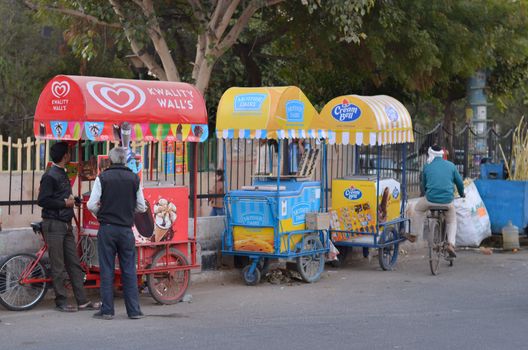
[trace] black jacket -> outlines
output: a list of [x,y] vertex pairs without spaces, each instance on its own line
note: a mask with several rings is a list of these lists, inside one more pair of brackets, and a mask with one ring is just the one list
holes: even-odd
[[43,175],[40,182],[40,187],[37,202],[40,207],[42,207],[42,218],[59,220],[65,222],[70,223],[74,215],[74,211],[73,208],[67,208],[65,201],[72,193],[70,182],[64,169],[52,165]]
[[128,227],[134,226],[134,215],[137,199],[137,193],[140,183],[139,177],[126,166],[118,165],[113,165],[99,175],[101,186],[100,208],[97,214],[98,221],[102,224],[110,224]]

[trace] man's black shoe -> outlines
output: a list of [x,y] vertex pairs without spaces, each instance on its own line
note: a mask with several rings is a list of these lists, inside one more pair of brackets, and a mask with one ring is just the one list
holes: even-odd
[[64,305],[57,305],[55,309],[58,311],[65,312],[76,312],[78,311],[77,307],[76,307],[72,305],[66,304],[62,304]]
[[145,317],[145,316],[141,311],[139,314],[135,315],[129,315],[128,317],[131,319],[141,319]]
[[103,314],[102,311],[100,311],[94,314],[93,315],[94,318],[106,320],[112,320],[114,317],[114,315],[107,314]]

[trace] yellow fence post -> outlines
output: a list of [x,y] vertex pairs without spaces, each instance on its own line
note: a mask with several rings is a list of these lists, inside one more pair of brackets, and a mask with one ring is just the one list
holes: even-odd
[[158,141],[158,147],[157,158],[158,162],[157,163],[157,169],[158,171],[162,171],[162,141]]
[[17,148],[17,164],[16,171],[21,171],[23,167],[22,162],[22,139],[18,138],[17,141],[17,143],[15,147]]
[[3,152],[4,144],[3,137],[4,136],[0,135],[0,172],[4,171],[3,170]]
[[10,171],[11,169],[11,162],[12,154],[11,150],[12,146],[12,139],[9,135],[7,143],[8,142],[7,148],[8,152],[8,160],[7,171]]
[[46,140],[44,141],[46,146],[45,147],[45,159],[44,168],[45,170],[49,161],[49,142]]
[[40,146],[42,143],[42,141],[38,139],[36,139],[35,142],[35,169],[36,171],[40,170]]
[[33,143],[31,139],[31,137],[27,137],[26,143],[25,148],[26,146],[26,171],[31,171],[31,154]]

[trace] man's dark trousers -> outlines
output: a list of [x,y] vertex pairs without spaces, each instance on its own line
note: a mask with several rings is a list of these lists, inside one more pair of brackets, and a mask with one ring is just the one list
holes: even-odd
[[100,291],[102,301],[101,312],[106,315],[114,315],[114,291],[113,286],[116,254],[118,255],[121,274],[121,280],[123,289],[125,304],[128,316],[135,316],[141,314],[139,303],[139,299],[136,269],[136,258],[135,239],[131,228],[129,227],[107,224],[101,224],[98,233],[98,241],[97,245],[98,249],[101,282]]
[[42,229],[47,243],[51,267],[51,272],[55,294],[55,301],[57,306],[64,306],[67,302],[67,292],[64,284],[65,280],[64,265],[70,278],[75,298],[78,304],[84,304],[88,302],[83,285],[83,273],[76,248],[76,244],[71,223],[67,223],[59,220],[51,219],[43,219]]

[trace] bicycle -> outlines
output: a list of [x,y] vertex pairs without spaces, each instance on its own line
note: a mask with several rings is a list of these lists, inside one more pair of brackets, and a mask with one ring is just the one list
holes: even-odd
[[[49,260],[44,257],[48,247],[42,231],[41,222],[30,223],[34,233],[42,239],[43,244],[36,254],[17,253],[6,258],[0,264],[0,304],[10,311],[19,311],[28,310],[36,306],[45,296],[52,283]],[[162,242],[150,243],[136,244],[138,285],[142,287],[147,286],[151,296],[155,301],[161,304],[173,304],[179,302],[183,297],[189,285],[190,277],[190,269],[198,265],[190,265],[185,255],[178,247],[179,242]],[[88,236],[80,234],[78,248],[79,256],[84,273],[85,288],[100,288],[100,271],[95,254],[95,242]],[[116,276],[114,283],[115,288],[121,286],[121,272],[118,267],[115,272]],[[67,288],[69,281],[65,281]]]
[[429,254],[429,261],[431,272],[434,276],[438,274],[440,262],[442,258],[448,262],[450,267],[454,265],[454,258],[449,255],[448,248],[449,244],[447,238],[445,218],[445,213],[449,209],[445,206],[433,206],[429,208],[429,213],[427,217],[429,220],[429,230],[430,234],[428,242]]
[[[49,274],[49,264],[42,258],[47,249],[47,245],[45,239],[42,248],[38,251],[36,255],[23,253],[15,254],[6,258],[0,266],[0,303],[9,310],[16,311],[29,310],[39,303],[44,297],[52,281]],[[42,230],[41,223],[30,223],[35,234],[42,235]]]

